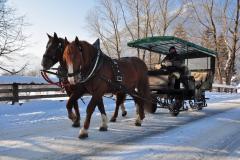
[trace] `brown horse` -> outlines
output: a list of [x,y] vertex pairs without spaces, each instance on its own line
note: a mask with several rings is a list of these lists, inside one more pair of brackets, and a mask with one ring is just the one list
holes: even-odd
[[[65,74],[67,77],[67,70],[66,65],[63,61],[63,52],[67,44],[69,43],[65,37],[65,39],[61,38],[58,37],[56,33],[55,32],[53,37],[47,34],[49,39],[47,45],[46,50],[43,56],[42,61],[42,66],[44,70],[48,70],[49,69],[58,62],[60,63],[60,72],[61,74]],[[88,92],[87,91],[86,88],[82,85],[70,85],[70,84],[66,78],[60,78],[66,91],[69,98],[67,102],[66,107],[68,112],[68,116],[73,122],[73,127],[79,127],[80,125],[80,114],[77,100],[84,94]],[[126,116],[127,113],[125,109],[124,103],[122,103],[121,106],[122,112],[122,116]],[[101,109],[102,107],[99,108],[100,112],[104,113]],[[74,108],[75,113],[72,112],[72,108]],[[100,104],[98,105],[102,105],[104,104]]]
[[[131,95],[131,93],[135,93],[133,97],[136,105],[138,106],[137,111],[137,117],[135,123],[136,126],[141,126],[141,121],[145,118],[144,109],[151,110],[151,104],[147,101],[142,100],[144,99],[150,99],[150,94],[147,71],[147,66],[143,61],[138,58],[134,57],[126,57],[116,61],[122,74],[123,78],[121,83],[117,82],[116,83],[115,74],[112,67],[113,62],[111,58],[104,55],[101,51],[96,49],[92,45],[85,41],[79,41],[77,37],[74,41],[66,46],[63,57],[66,62],[68,70],[69,82],[74,85],[80,83],[84,83],[84,85],[92,97],[87,107],[87,113],[83,128],[80,131],[79,138],[83,138],[88,137],[88,130],[92,114],[98,102],[101,101],[102,97],[105,93],[113,93],[117,95],[116,106],[116,111],[122,102],[126,91]],[[106,120],[106,115],[102,115],[102,121],[107,127]]]

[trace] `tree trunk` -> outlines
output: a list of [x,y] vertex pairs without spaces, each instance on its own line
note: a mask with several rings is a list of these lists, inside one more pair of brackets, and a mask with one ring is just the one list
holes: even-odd
[[231,80],[234,73],[234,66],[235,60],[237,49],[237,45],[239,38],[238,34],[239,22],[239,18],[240,14],[239,16],[240,6],[240,0],[237,0],[236,16],[235,18],[234,29],[233,31],[230,29],[231,34],[233,35],[232,40],[232,45],[231,50],[229,50],[228,58],[225,69],[226,80],[226,84],[231,84]]

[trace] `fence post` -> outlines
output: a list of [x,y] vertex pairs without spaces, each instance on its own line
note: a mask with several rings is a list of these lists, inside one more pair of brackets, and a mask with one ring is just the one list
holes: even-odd
[[17,102],[19,102],[18,88],[18,83],[13,83],[12,86],[12,95],[13,93],[12,105]]

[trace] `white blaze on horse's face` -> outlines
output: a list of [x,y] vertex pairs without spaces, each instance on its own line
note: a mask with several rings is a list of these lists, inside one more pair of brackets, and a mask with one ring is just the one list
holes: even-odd
[[[68,64],[68,72],[69,74],[73,74],[73,65],[72,64]],[[68,80],[71,85],[74,85],[75,83],[74,76],[70,76],[72,77],[68,77]]]

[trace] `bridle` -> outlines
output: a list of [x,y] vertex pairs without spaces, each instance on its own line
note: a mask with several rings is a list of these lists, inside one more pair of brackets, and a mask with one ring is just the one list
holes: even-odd
[[[59,61],[57,56],[52,56],[44,54],[43,57],[48,59],[52,61],[54,63]],[[63,51],[63,45],[60,41],[58,44],[58,47],[56,48],[56,52],[62,53]]]
[[[68,77],[72,77],[76,76],[81,80],[77,83],[81,83],[79,84],[87,82],[89,79],[93,77],[96,72],[97,67],[99,63],[100,58],[102,54],[101,50],[99,48],[97,52],[97,57],[94,59],[96,59],[91,70],[87,73],[90,73],[86,76],[84,76],[82,75],[81,66],[80,67],[77,71],[72,73],[68,73]],[[82,50],[79,46],[78,48],[80,51],[81,53],[82,51]]]
[[[59,77],[67,77],[63,75],[61,75],[58,73],[53,72],[48,70],[41,70],[41,75],[45,80],[46,81],[50,84],[60,86],[58,87],[63,88],[63,82],[54,82],[48,77],[47,73],[55,75]],[[59,61],[58,57],[56,56],[52,56],[44,54],[43,57],[50,60],[54,63]],[[60,41],[58,44],[58,47],[56,48],[56,52],[61,52],[59,53],[63,52],[63,45]]]

